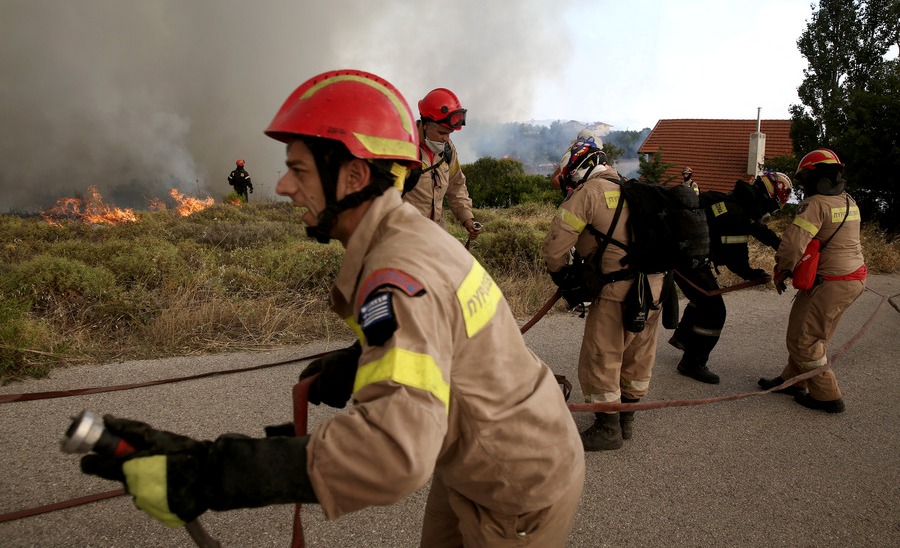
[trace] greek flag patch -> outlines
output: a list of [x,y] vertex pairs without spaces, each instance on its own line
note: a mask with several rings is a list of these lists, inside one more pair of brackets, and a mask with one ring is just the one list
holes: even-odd
[[391,338],[397,327],[397,322],[394,314],[392,301],[393,295],[389,292],[378,292],[372,294],[359,309],[359,324],[369,346],[381,346]]

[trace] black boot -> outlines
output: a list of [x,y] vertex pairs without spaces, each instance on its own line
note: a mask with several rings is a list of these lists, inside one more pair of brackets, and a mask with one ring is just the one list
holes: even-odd
[[685,346],[677,336],[677,331],[669,338],[668,343],[672,346],[681,351],[685,351]]
[[[784,383],[785,381],[780,375],[773,378],[760,378],[757,383],[763,390],[768,390]],[[773,392],[795,396],[806,392],[807,390],[795,384],[784,389],[778,390],[774,390]]]
[[[633,433],[634,411],[619,411],[621,434],[623,440],[627,440],[631,439]],[[628,398],[623,396],[620,401],[623,403],[636,403],[640,401],[640,398],[636,399]]]
[[706,363],[697,362],[683,357],[677,367],[677,372],[701,382],[711,384],[718,384],[720,381],[719,376],[708,369]]
[[619,413],[597,413],[597,417],[592,425],[580,434],[583,445],[585,451],[590,451],[613,450],[621,448],[623,444]]
[[834,400],[819,400],[814,398],[806,392],[794,395],[794,400],[805,407],[816,410],[820,410],[829,413],[842,413],[845,409],[845,405],[841,397]]

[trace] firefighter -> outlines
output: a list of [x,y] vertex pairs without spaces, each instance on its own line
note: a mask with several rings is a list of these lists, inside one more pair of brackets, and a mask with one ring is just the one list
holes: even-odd
[[[845,311],[864,292],[867,270],[861,250],[860,233],[861,217],[855,201],[845,192],[846,182],[843,178],[843,165],[833,151],[822,148],[810,152],[800,160],[795,177],[802,187],[805,197],[798,207],[795,218],[785,230],[775,257],[774,281],[779,294],[786,289],[784,280],[792,275],[809,244],[816,239],[821,245],[815,284],[811,289],[797,291],[790,313],[786,336],[789,359],[779,377],[759,379],[758,384],[765,389],[772,388],[793,377],[827,364],[827,346]],[[817,375],[788,387],[784,392],[793,395],[796,402],[808,408],[833,413],[844,412],[845,406],[834,372],[830,368]]]
[[[600,250],[592,230],[609,233],[620,195],[619,174],[608,162],[605,152],[591,143],[578,141],[568,150],[561,160],[561,186],[569,193],[551,223],[542,248],[542,254],[551,277],[571,307],[590,300],[578,364],[578,375],[585,403],[635,403],[647,394],[656,352],[656,337],[659,321],[659,307],[650,310],[641,332],[626,330],[626,299],[637,280],[636,273],[622,270],[621,261],[626,252],[614,244]],[[595,412],[595,422],[580,434],[585,451],[615,450],[622,447],[623,441],[632,438],[634,412]],[[590,262],[598,252],[603,278],[594,281],[603,286],[596,296],[587,290],[578,265],[569,258],[574,245],[578,261]],[[623,208],[612,235],[618,242],[628,243],[627,222],[628,208]],[[655,306],[659,303],[663,279],[662,273],[647,276]]]
[[310,399],[341,407],[352,398],[351,408],[320,424],[310,436],[254,439],[231,434],[203,442],[152,429],[141,423],[110,417],[105,425],[139,449],[130,459],[85,456],[81,467],[88,473],[124,480],[138,507],[173,526],[191,520],[208,509],[220,510],[295,502],[318,503],[329,520],[369,506],[392,504],[410,495],[432,478],[421,537],[422,546],[565,546],[583,487],[584,461],[574,422],[551,370],[527,348],[503,295],[485,270],[456,239],[401,200],[400,193],[408,168],[419,164],[414,118],[404,99],[390,83],[363,71],[343,70],[320,74],[300,86],[285,102],[265,133],[287,144],[287,169],[276,190],[302,209],[308,233],[318,241],[340,240],[346,251],[331,294],[333,308],[357,334],[359,343],[308,366],[322,371],[310,391]]
[[699,194],[700,192],[698,184],[692,179],[692,175],[693,171],[691,167],[685,166],[682,170],[681,175],[682,173],[683,180],[682,184],[691,188],[695,193]]
[[248,202],[249,198],[248,193],[253,193],[253,187],[249,173],[244,169],[245,161],[239,158],[236,162],[236,168],[229,174],[228,181],[229,185],[231,185],[236,193],[244,202]]
[[456,148],[449,136],[454,132],[462,129],[466,121],[466,111],[453,91],[443,88],[438,88],[431,91],[418,102],[419,118],[417,125],[422,168],[418,178],[410,178],[411,187],[404,192],[403,199],[419,210],[422,214],[444,227],[443,208],[445,196],[453,214],[468,232],[468,238],[475,241],[481,230],[481,224],[475,221],[464,174],[461,170]]
[[765,270],[752,268],[749,263],[749,237],[752,236],[765,245],[777,251],[781,239],[765,225],[772,213],[781,209],[790,197],[792,186],[790,178],[783,173],[767,171],[757,177],[753,184],[738,180],[729,194],[715,191],[703,191],[699,196],[701,207],[705,209],[710,235],[710,262],[692,269],[678,268],[674,279],[689,302],[669,343],[685,353],[676,368],[679,373],[704,383],[719,384],[719,376],[708,368],[707,362],[720,337],[726,318],[726,307],[722,296],[703,293],[719,290],[716,278],[720,267],[725,267],[745,280],[761,279],[767,275]]

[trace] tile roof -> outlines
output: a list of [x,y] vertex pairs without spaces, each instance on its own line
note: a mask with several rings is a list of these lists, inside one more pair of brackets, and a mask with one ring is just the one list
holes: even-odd
[[[662,147],[662,158],[664,162],[677,164],[665,172],[667,176],[674,176],[676,181],[681,181],[681,169],[685,166],[692,167],[694,179],[702,190],[717,190],[729,193],[737,179],[748,180],[750,176],[746,171],[749,151],[750,135],[756,132],[757,119],[666,119],[659,121],[638,150],[639,154],[652,154]],[[766,134],[765,149],[765,159],[792,154],[792,142],[789,136],[791,120],[760,120],[760,132]]]

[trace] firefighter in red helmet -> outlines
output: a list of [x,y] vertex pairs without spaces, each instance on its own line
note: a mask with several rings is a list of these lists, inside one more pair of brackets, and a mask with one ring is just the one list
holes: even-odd
[[[785,230],[775,257],[774,281],[779,294],[786,290],[785,279],[791,276],[797,292],[791,308],[786,335],[788,362],[779,376],[759,379],[758,384],[765,389],[774,388],[786,380],[827,364],[827,345],[846,310],[864,291],[867,270],[861,250],[860,235],[861,218],[858,206],[845,190],[846,182],[843,177],[844,165],[833,150],[821,148],[806,154],[799,163],[795,177],[801,186],[805,197],[798,207],[794,220]],[[844,412],[845,406],[834,371],[830,368],[817,375],[788,387],[784,392],[793,395],[796,402],[811,409],[834,413]],[[809,257],[818,256],[817,267],[809,269],[809,276],[801,276]]]
[[318,503],[329,520],[366,507],[397,503],[431,480],[422,533],[421,546],[565,546],[583,488],[584,460],[577,432],[554,375],[526,346],[503,294],[482,266],[452,236],[400,199],[408,169],[419,165],[416,123],[403,97],[389,82],[364,71],[345,70],[322,73],[303,84],[288,98],[265,133],[287,144],[287,170],[275,190],[302,208],[309,235],[324,243],[336,238],[346,249],[332,292],[332,306],[357,336],[358,343],[313,362],[307,369],[321,372],[310,388],[310,401],[351,408],[321,423],[309,437],[275,436],[259,439],[230,435],[202,442],[149,428],[146,424],[109,417],[105,426],[138,449],[128,461],[91,455],[82,461],[84,471],[124,481],[137,506],[159,519],[175,525],[192,520],[209,508],[220,510],[295,502]]
[[248,202],[249,198],[248,193],[253,193],[253,188],[251,179],[248,172],[244,169],[245,162],[242,158],[235,161],[236,166],[235,169],[229,174],[228,183],[233,187],[235,192],[244,202]]
[[472,240],[478,237],[481,227],[472,214],[472,203],[467,189],[465,176],[461,169],[456,149],[450,137],[453,132],[462,129],[466,122],[466,111],[453,91],[443,88],[438,88],[429,92],[417,103],[420,117],[417,122],[422,168],[418,176],[411,178],[402,198],[414,206],[425,216],[439,224],[444,225],[443,210],[445,197],[454,216],[464,227]]

